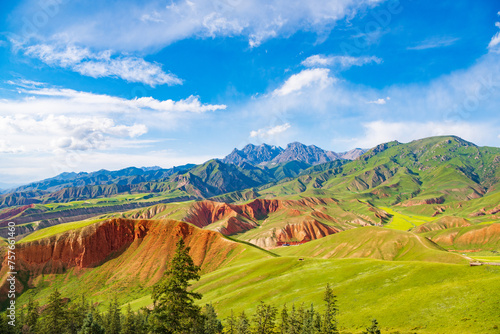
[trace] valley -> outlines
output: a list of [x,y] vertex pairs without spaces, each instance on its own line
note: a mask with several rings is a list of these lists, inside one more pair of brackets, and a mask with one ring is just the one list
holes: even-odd
[[[338,298],[341,333],[360,333],[371,319],[376,318],[386,333],[494,333],[500,323],[499,315],[500,266],[490,264],[500,263],[500,148],[477,146],[458,137],[447,136],[426,138],[405,144],[394,142],[381,144],[367,151],[361,150],[343,156],[311,146],[294,143],[283,149],[268,145],[250,146],[234,151],[224,159],[166,170],[129,169],[113,172],[67,174],[21,187],[1,196],[0,236],[6,237],[8,221],[17,223],[18,279],[18,300],[21,305],[34,298],[44,304],[56,289],[71,302],[83,293],[100,309],[114,295],[124,309],[129,303],[133,310],[152,306],[152,286],[160,280],[174,251],[177,240],[182,237],[191,249],[190,254],[196,264],[201,266],[201,280],[194,284],[194,290],[203,294],[200,306],[211,302],[223,320],[231,312],[254,311],[260,301],[276,305],[321,304],[324,287],[328,282]],[[4,259],[0,272],[3,283],[7,273],[6,244],[3,238],[0,250]],[[6,295],[7,284],[0,286],[1,297]]]

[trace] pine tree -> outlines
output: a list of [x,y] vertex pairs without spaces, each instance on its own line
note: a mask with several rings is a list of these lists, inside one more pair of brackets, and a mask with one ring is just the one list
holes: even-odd
[[289,324],[287,330],[289,330],[285,333],[290,334],[296,334],[300,333],[302,325],[301,319],[299,318],[299,314],[296,309],[295,305],[292,305],[291,314],[290,312],[289,320]]
[[142,307],[135,315],[136,326],[137,330],[135,334],[144,334],[149,333],[148,322],[151,312],[148,308]]
[[336,317],[338,310],[336,303],[337,302],[336,297],[333,293],[332,289],[330,287],[327,283],[324,299],[326,303],[326,309],[323,318],[323,326],[322,330],[324,334],[338,334],[337,323]]
[[381,332],[378,326],[378,323],[376,319],[373,319],[372,321],[372,325],[365,330],[367,331],[362,333],[364,334],[381,334]]
[[311,303],[311,307],[309,311],[304,312],[304,316],[301,334],[314,334],[314,326],[313,328],[314,322],[314,317],[315,313],[313,305]]
[[226,320],[226,332],[224,333],[231,334],[236,334],[237,324],[237,320],[234,315],[232,308],[231,311],[230,315]]
[[285,303],[284,305],[281,312],[281,320],[280,333],[283,334],[287,334],[289,331],[289,318],[287,308]]
[[243,310],[238,319],[237,331],[235,332],[238,334],[249,334],[250,332],[250,323],[244,311]]
[[68,308],[67,318],[67,322],[68,330],[70,334],[77,334],[83,325],[85,318],[89,308],[89,306],[83,294],[82,295],[78,302],[74,304]]
[[204,312],[204,334],[214,334],[221,333],[223,328],[221,322],[217,317],[215,310],[211,304],[206,304]]
[[26,325],[27,333],[36,333],[38,330],[38,320],[40,316],[39,309],[39,303],[31,298],[30,298],[27,305],[26,315],[25,317],[24,324]]
[[120,307],[116,294],[111,302],[110,302],[108,310],[105,317],[105,326],[106,334],[120,334],[121,330],[121,314]]
[[200,279],[199,273],[200,267],[195,265],[192,259],[189,255],[190,248],[185,246],[184,240],[181,238],[178,242],[175,254],[163,279],[153,287],[152,298],[154,302],[154,309],[152,315],[151,328],[154,333],[185,333],[191,330],[201,317],[201,308],[194,304],[194,299],[201,299],[201,294],[188,291],[188,288],[191,286],[190,281]]
[[95,317],[95,315],[93,311],[89,311],[86,316],[81,329],[78,333],[81,334],[105,334],[105,330],[104,328]]
[[276,315],[277,315],[277,310],[274,306],[270,305],[266,305],[265,303],[261,301],[260,305],[257,306],[256,314],[254,316],[254,332],[257,334],[266,334],[274,332]]
[[322,321],[320,313],[316,312],[313,327],[314,327],[315,333],[322,333]]
[[121,330],[121,334],[136,334],[138,330],[137,322],[137,318],[135,314],[132,312],[130,304],[128,304],[127,309],[125,315],[123,319],[123,322]]
[[64,333],[66,329],[66,325],[67,307],[65,303],[64,303],[58,290],[56,289],[49,297],[49,301],[43,313],[42,326],[44,334],[59,334]]

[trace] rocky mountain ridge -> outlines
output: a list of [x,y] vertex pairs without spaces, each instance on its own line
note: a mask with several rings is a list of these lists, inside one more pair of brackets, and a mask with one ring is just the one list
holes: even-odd
[[285,149],[278,146],[264,144],[258,145],[248,144],[243,149],[239,150],[235,148],[229,155],[222,159],[223,162],[230,163],[242,166],[246,163],[254,165],[263,165],[270,166],[285,162],[295,161],[299,161],[314,165],[320,164],[340,159],[352,160],[356,159],[368,150],[357,148],[347,152],[340,153],[324,150],[314,145],[308,146],[298,142],[288,143]]

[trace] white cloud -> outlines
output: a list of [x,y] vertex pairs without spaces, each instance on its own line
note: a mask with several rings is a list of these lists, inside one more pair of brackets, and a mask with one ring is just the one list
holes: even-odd
[[250,132],[250,137],[253,138],[268,139],[269,137],[273,137],[278,135],[288,130],[291,126],[288,122],[284,124],[278,125],[274,127],[270,127],[264,128],[258,130],[254,130]]
[[334,67],[342,69],[347,69],[354,66],[362,66],[367,64],[374,63],[378,64],[382,63],[382,59],[374,56],[353,57],[351,56],[332,56],[314,55],[309,57],[302,62],[302,65],[309,67]]
[[[492,38],[488,46],[488,48],[490,51],[497,52],[498,46],[500,43],[500,32],[497,32]],[[500,22],[496,22],[495,25],[496,27],[500,28]]]
[[304,70],[297,74],[292,75],[289,79],[286,80],[282,86],[274,91],[273,94],[275,96],[285,96],[294,93],[299,92],[303,89],[309,87],[313,85],[318,86],[321,90],[332,84],[336,80],[329,76],[330,69],[320,68],[316,69],[310,69]]
[[404,122],[389,122],[380,120],[363,123],[364,135],[353,141],[353,147],[371,148],[379,144],[395,140],[402,142],[406,142],[432,136],[455,135],[467,140],[477,143],[483,141],[489,131],[495,128],[489,124],[483,123],[468,123],[464,122],[454,123],[445,123],[432,121],[424,122],[416,122],[412,121]]
[[[250,46],[257,46],[271,38],[282,36],[287,37],[301,30],[324,33],[332,29],[337,21],[355,16],[358,11],[374,7],[386,0],[342,0],[336,1],[310,0],[306,1],[296,0],[232,0],[222,1],[200,0],[173,1],[168,5],[161,1],[147,2],[139,4],[132,2],[115,2],[97,7],[90,3],[76,4],[69,2],[59,7],[60,14],[52,17],[48,25],[37,28],[37,36],[41,36],[43,40],[56,40],[69,44],[83,45],[96,49],[110,48],[122,51],[132,51],[152,49],[158,49],[182,39],[193,37],[233,36],[238,35],[247,38]],[[19,21],[24,17],[32,17],[39,9],[38,0],[27,0],[27,4],[19,14]]]
[[25,148],[22,146],[11,144],[13,143],[9,140],[6,140],[0,139],[0,154],[3,153],[11,154],[12,153],[21,153],[25,151]]
[[[163,131],[177,127],[179,119],[186,123],[191,116],[211,111],[226,109],[225,105],[202,104],[197,97],[191,96],[180,101],[166,100],[158,100],[151,97],[128,99],[112,96],[95,94],[67,89],[34,87],[32,82],[24,80],[15,84],[23,95],[21,100],[0,100],[0,109],[3,113],[0,117],[0,132],[5,139],[0,144],[0,153],[43,152],[110,149],[127,146],[131,143],[149,144],[138,138],[147,133],[149,129],[159,129]],[[44,84],[34,83],[39,86]]]
[[383,99],[385,98],[379,98],[379,99],[367,102],[368,104],[372,104],[383,105],[387,103],[390,99],[390,97],[386,97],[388,98]]
[[[0,116],[0,131],[18,145],[23,148],[22,151],[39,152],[52,152],[55,150],[89,150],[106,148],[108,139],[112,137],[119,138],[135,138],[142,135],[147,132],[147,127],[142,124],[135,124],[130,126],[122,125],[117,125],[112,119],[101,117],[74,117],[61,115],[57,116],[51,114],[42,116],[35,117],[28,115],[18,114],[14,116]],[[8,153],[19,153],[21,150],[14,150]]]
[[449,37],[435,37],[430,39],[429,39],[419,43],[418,45],[410,47],[407,47],[407,50],[423,50],[437,48],[450,46],[457,42],[461,38]]
[[57,47],[53,45],[43,44],[38,44],[26,47],[25,54],[39,59],[45,63],[52,66],[57,66],[68,69],[86,76],[97,78],[104,77],[113,77],[120,78],[129,82],[138,82],[153,86],[166,84],[171,85],[182,84],[182,81],[173,74],[165,73],[159,64],[147,62],[143,59],[135,57],[113,57],[110,50],[94,53],[87,48],[82,48],[74,46]]
[[[499,125],[498,110],[500,103],[500,56],[496,53],[490,52],[477,60],[472,67],[439,77],[427,83],[399,84],[379,89],[353,84],[347,81],[335,78],[323,69],[309,69],[305,71],[319,70],[314,76],[309,73],[302,78],[302,72],[289,77],[280,87],[270,94],[257,96],[244,107],[245,116],[252,125],[250,129],[260,128],[263,121],[271,124],[292,123],[296,134],[307,134],[307,142],[322,142],[326,132],[334,141],[346,143],[345,138],[364,137],[365,129],[361,124],[366,124],[380,120],[392,120],[395,129],[402,128],[400,124],[412,124],[395,134],[412,133],[415,140],[429,135],[450,133],[462,136],[480,145],[496,145]],[[351,149],[355,147],[366,147],[368,143],[358,143],[354,140],[347,146],[331,148],[338,151]],[[392,136],[383,137],[380,135],[371,141],[375,144],[385,139],[392,140]],[[463,124],[490,124],[489,127],[474,126],[472,131]],[[393,134],[390,126],[376,133]],[[426,131],[427,126],[432,127],[434,131]],[[440,123],[443,131],[436,131]],[[389,104],[390,96],[390,108],[382,107]],[[330,82],[323,85],[319,82]]]
[[128,113],[140,111],[151,111],[175,114],[184,113],[200,113],[226,109],[226,105],[220,105],[202,104],[198,97],[192,96],[176,101],[170,99],[166,100],[158,100],[151,97],[128,99],[102,94],[96,94],[68,89],[50,88],[39,88],[35,89],[21,90],[25,95],[25,99],[21,100],[0,100],[0,109],[5,112],[15,113],[19,112],[36,114],[43,113],[60,114],[75,113],[95,114],[106,113]]
[[0,182],[10,183],[23,184],[54,176],[63,172],[80,171],[90,172],[102,169],[113,170],[117,170],[132,166],[141,167],[146,165],[151,166],[157,165],[166,168],[182,165],[188,163],[202,163],[214,157],[207,155],[190,155],[174,150],[169,149],[157,150],[146,150],[143,148],[139,151],[114,152],[108,151],[60,151],[55,154],[18,155],[6,154],[2,154],[2,163],[0,166]]

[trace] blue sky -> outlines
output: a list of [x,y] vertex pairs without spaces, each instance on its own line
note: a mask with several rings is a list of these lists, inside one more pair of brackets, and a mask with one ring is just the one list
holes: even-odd
[[451,134],[460,136],[479,145],[500,146],[499,116],[500,94],[500,7],[497,1],[338,0],[334,1],[256,0],[108,1],[31,0],[0,2],[0,188],[53,176],[66,171],[87,171],[156,165],[167,167],[193,162],[200,163],[214,157],[223,157],[235,147],[266,142],[283,146],[294,140],[339,152],[358,147],[368,148],[391,139],[405,142],[429,136]]

